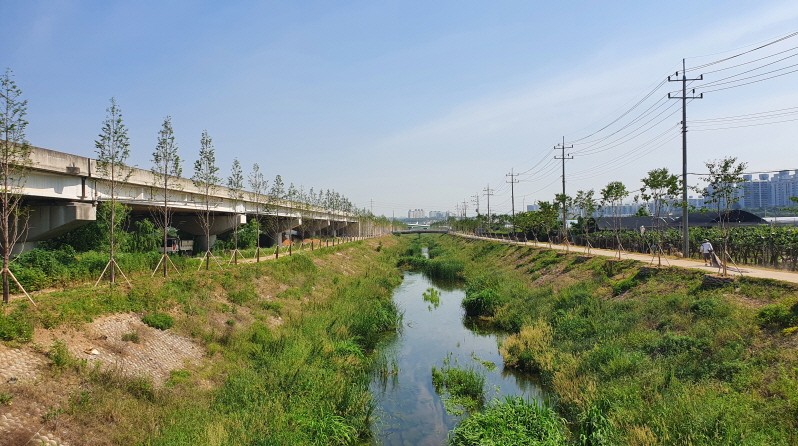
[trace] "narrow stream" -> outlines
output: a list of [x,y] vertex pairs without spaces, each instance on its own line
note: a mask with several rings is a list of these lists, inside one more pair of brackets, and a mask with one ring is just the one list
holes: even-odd
[[[434,283],[420,273],[406,272],[403,283],[395,290],[394,300],[404,314],[402,331],[382,348],[395,373],[378,376],[370,386],[377,402],[376,415],[378,420],[373,427],[375,445],[445,445],[448,432],[456,425],[460,417],[447,414],[444,404],[432,385],[431,366],[441,367],[445,358],[451,353],[450,364],[479,371],[486,375],[487,401],[507,395],[520,395],[528,399],[543,399],[543,392],[534,377],[504,368],[498,345],[501,335],[481,331],[472,324],[464,325],[464,312],[460,305],[465,293],[461,288]],[[437,307],[422,298],[429,287],[440,291],[440,303]],[[486,366],[485,362],[494,363],[495,367]]]

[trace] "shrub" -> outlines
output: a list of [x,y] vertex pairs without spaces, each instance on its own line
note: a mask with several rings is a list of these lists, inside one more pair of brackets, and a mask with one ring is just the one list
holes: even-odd
[[454,280],[460,278],[465,266],[463,262],[449,259],[435,259],[424,262],[423,267],[423,272],[430,278],[435,279]]
[[568,444],[565,421],[561,418],[550,408],[527,402],[519,397],[508,397],[503,401],[494,403],[482,412],[472,414],[455,428],[450,435],[449,444],[457,446],[465,446],[490,444],[495,445],[524,445],[557,446]]
[[0,392],[0,405],[10,405],[14,395],[4,392]]
[[161,330],[165,330],[171,328],[174,324],[174,319],[170,316],[166,314],[162,313],[153,313],[142,317],[142,322],[150,327],[155,328]]
[[[486,378],[484,374],[479,373],[472,369],[464,369],[450,366],[451,354],[444,359],[444,365],[439,369],[433,365],[431,370],[432,382],[436,392],[444,397],[444,404],[448,412],[456,415],[463,412],[456,406],[460,406],[466,410],[473,412],[481,408],[484,404],[484,390]],[[444,396],[444,391],[449,396]]]
[[617,296],[633,288],[638,285],[638,281],[632,277],[621,280],[612,283],[613,291],[613,295]]
[[66,344],[60,340],[55,340],[48,353],[49,358],[53,361],[53,366],[57,369],[63,369],[76,363],[76,359],[71,354],[68,350]]
[[798,304],[795,304],[788,308],[782,304],[773,304],[762,307],[757,314],[757,319],[761,327],[788,327],[796,325],[798,322]]
[[468,316],[493,316],[503,302],[502,298],[496,290],[492,288],[487,288],[471,293],[467,293],[461,304],[465,310]]
[[506,365],[530,372],[543,372],[550,371],[553,367],[553,353],[551,347],[553,336],[552,327],[543,321],[537,321],[532,324],[522,327],[519,333],[509,336],[504,342],[500,349]]
[[33,332],[33,327],[31,323],[23,319],[21,312],[16,312],[9,315],[0,314],[0,340],[7,341],[28,342],[32,340]]
[[727,305],[715,298],[708,297],[708,298],[699,299],[692,303],[690,307],[690,311],[699,316],[708,317],[720,317],[728,315],[729,310]]
[[128,333],[122,334],[121,339],[122,341],[127,342],[139,343],[140,341],[140,337],[138,332],[130,332],[132,333]]
[[649,351],[652,355],[667,356],[677,355],[683,353],[691,353],[702,352],[710,346],[705,339],[699,339],[689,336],[676,335],[672,333],[668,332],[659,340],[649,345]]
[[239,305],[243,305],[249,300],[257,297],[257,293],[255,292],[254,287],[250,283],[250,286],[243,289],[237,290],[233,290],[229,291],[227,299],[232,303]]
[[428,260],[422,257],[410,256],[400,256],[397,262],[397,266],[402,267],[406,267],[412,269],[423,269],[426,264]]
[[258,303],[258,307],[263,310],[272,311],[279,313],[283,306],[282,302],[276,301],[272,301],[266,300]]

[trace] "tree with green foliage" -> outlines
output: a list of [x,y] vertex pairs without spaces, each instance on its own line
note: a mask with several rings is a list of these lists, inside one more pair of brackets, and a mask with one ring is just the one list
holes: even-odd
[[168,264],[171,264],[177,270],[168,255],[168,245],[167,241],[168,233],[171,222],[172,210],[169,203],[169,196],[170,190],[181,188],[180,178],[182,174],[181,160],[178,154],[178,147],[176,143],[170,116],[166,116],[158,135],[156,148],[152,156],[153,167],[152,171],[155,181],[153,187],[153,195],[162,205],[159,210],[160,215],[157,223],[162,229],[162,244],[163,254],[153,273],[163,264],[163,278],[168,277]]
[[747,166],[744,162],[737,163],[737,157],[727,157],[720,160],[704,162],[709,171],[708,175],[700,178],[708,184],[701,191],[705,199],[705,203],[711,205],[719,215],[719,223],[723,244],[723,251],[721,263],[723,276],[727,275],[727,261],[730,257],[728,251],[729,223],[729,214],[734,204],[740,200],[740,190],[745,179],[742,174]]
[[267,212],[267,203],[265,195],[268,188],[268,181],[260,171],[259,165],[255,163],[251,172],[248,177],[248,182],[250,189],[250,199],[255,205],[255,219],[258,237],[256,239],[256,261],[260,262],[260,233],[262,225],[262,215]]
[[795,203],[795,206],[790,206],[782,208],[782,210],[786,211],[791,213],[798,214],[798,197],[789,197],[790,200],[794,203]]
[[559,204],[562,217],[562,241],[566,246],[567,251],[569,246],[568,235],[568,217],[570,216],[574,206],[573,204],[574,202],[573,198],[565,194],[559,193],[555,195],[555,201]]
[[[241,165],[237,158],[235,158],[231,168],[231,173],[227,180],[228,193],[234,210],[232,216],[234,227],[233,231],[234,243],[234,247],[231,259],[229,263],[231,262],[237,265],[238,256],[244,257],[239,251],[238,238],[238,209],[240,205],[245,207],[243,186],[244,178]],[[246,215],[246,210],[244,207],[243,214]]]
[[662,217],[664,212],[677,198],[682,189],[680,180],[678,176],[669,172],[668,168],[657,168],[648,172],[648,176],[640,180],[643,185],[640,190],[641,198],[648,203],[651,208],[655,221],[656,253],[658,260],[658,265],[661,266],[661,256],[662,232],[664,228]]
[[550,248],[552,243],[551,231],[556,225],[560,210],[558,202],[538,201],[540,219],[549,243]]
[[274,231],[274,236],[276,243],[275,258],[279,258],[279,250],[282,244],[282,235],[280,230],[279,211],[280,201],[284,195],[285,192],[284,187],[284,183],[280,175],[278,174],[272,184],[269,195],[269,206],[275,211],[275,216],[273,225]]
[[194,167],[194,173],[191,179],[195,187],[200,191],[202,203],[202,210],[199,215],[205,238],[206,244],[204,256],[200,264],[200,269],[204,261],[207,269],[209,271],[211,259],[215,260],[217,264],[221,269],[221,265],[211,251],[210,233],[213,222],[213,215],[211,209],[216,206],[212,200],[214,195],[217,191],[221,180],[218,175],[219,168],[216,164],[215,155],[215,150],[211,138],[205,129],[201,135],[199,157],[195,162]]
[[126,162],[130,154],[129,148],[130,144],[127,129],[123,123],[121,111],[117,105],[115,98],[110,98],[111,105],[106,111],[106,119],[103,123],[99,139],[95,141],[95,145],[97,156],[97,171],[108,182],[110,202],[109,246],[109,261],[95,285],[101,280],[106,270],[109,270],[109,282],[114,285],[116,268],[127,279],[115,259],[115,251],[119,247],[115,236],[117,228],[117,217],[116,213],[119,203],[124,209],[125,205],[118,202],[117,191],[120,183],[128,180],[134,170],[127,166]]
[[10,295],[9,279],[13,280],[22,291],[27,294],[9,268],[11,254],[16,243],[26,234],[29,212],[22,205],[22,192],[32,163],[30,157],[32,150],[26,139],[25,132],[28,123],[25,119],[28,101],[20,99],[22,92],[12,78],[12,71],[8,68],[0,78],[0,136],[0,180],[2,187],[0,194],[0,224],[3,264],[2,274],[3,290],[3,302],[8,304]]
[[[294,217],[294,212],[296,208],[296,201],[298,198],[298,191],[292,182],[289,186],[286,192],[286,196],[288,207],[288,218],[290,219]],[[292,233],[294,229],[289,226],[288,231],[289,255],[292,255],[293,237]]]
[[602,207],[609,207],[611,211],[613,219],[613,229],[617,245],[618,257],[620,260],[623,247],[619,235],[619,229],[623,200],[630,195],[625,185],[622,182],[614,181],[607,184],[601,191],[601,203]]
[[574,207],[579,210],[579,214],[577,218],[578,224],[582,229],[584,233],[587,253],[590,253],[591,246],[589,238],[590,225],[589,223],[598,209],[598,203],[594,197],[595,191],[591,189],[587,191],[578,190],[573,202]]

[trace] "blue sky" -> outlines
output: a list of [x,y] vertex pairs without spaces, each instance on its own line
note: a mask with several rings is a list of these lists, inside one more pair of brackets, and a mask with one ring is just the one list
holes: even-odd
[[[537,161],[554,157],[553,145],[585,136],[621,114],[640,94],[678,68],[684,56],[690,68],[747,49],[750,45],[798,30],[798,3],[793,1],[659,2],[404,1],[387,2],[13,1],[0,2],[4,33],[0,64],[11,69],[29,104],[28,140],[34,145],[94,157],[94,143],[111,96],[116,98],[130,132],[132,163],[148,169],[162,118],[171,115],[186,173],[190,175],[203,128],[213,137],[223,175],[237,156],[247,170],[256,161],[270,179],[279,173],[287,183],[340,191],[361,207],[374,206],[375,213],[402,216],[410,209],[454,210],[454,204],[481,192],[488,184],[498,192],[491,202],[493,213],[510,211],[510,196],[505,173],[528,171],[516,187],[516,207],[551,198],[560,188],[558,166]],[[736,155],[754,170],[797,169],[798,124],[787,123],[690,134],[689,171],[700,173],[703,161]],[[648,170],[661,166],[681,171],[681,143],[678,137],[640,158],[639,142],[660,132],[653,130],[640,138],[593,155],[578,155],[565,166],[574,175],[567,192],[600,187],[616,179],[635,189]],[[688,120],[746,114],[798,106],[798,73],[751,85],[713,93],[688,105]],[[798,46],[796,37],[757,54],[764,55]],[[679,123],[679,112],[664,123],[663,130]],[[670,89],[657,91],[657,99]]]

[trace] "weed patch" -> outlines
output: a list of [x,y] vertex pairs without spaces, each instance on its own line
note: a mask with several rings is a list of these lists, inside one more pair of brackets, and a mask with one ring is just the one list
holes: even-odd
[[142,317],[142,322],[150,327],[155,328],[161,330],[166,330],[170,328],[174,325],[174,320],[172,316],[162,313],[152,313]]

